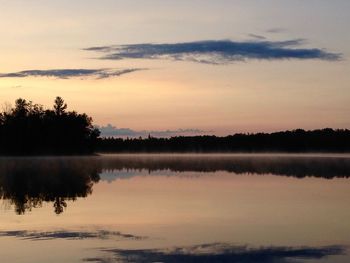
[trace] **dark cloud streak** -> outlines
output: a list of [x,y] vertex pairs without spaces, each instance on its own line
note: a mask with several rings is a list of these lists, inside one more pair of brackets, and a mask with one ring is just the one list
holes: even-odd
[[111,60],[132,59],[168,59],[190,61],[201,63],[222,64],[251,59],[264,60],[272,60],[295,59],[303,60],[310,59],[315,59],[331,61],[336,61],[342,59],[342,54],[329,52],[325,50],[317,48],[301,48],[300,46],[304,43],[304,39],[294,39],[283,41],[270,41],[259,39],[241,42],[228,40],[214,40],[166,44],[154,44],[148,43],[124,45],[116,45],[87,48],[84,50],[98,52],[103,54],[98,58]]
[[21,71],[17,72],[5,73],[0,74],[0,78],[13,78],[36,77],[53,77],[61,79],[66,79],[80,77],[93,77],[99,79],[107,78],[112,77],[119,76],[137,71],[146,70],[141,68],[131,68],[129,69],[60,69],[38,70],[29,70]]
[[255,39],[264,40],[267,38],[265,37],[260,35],[254,34],[250,33],[252,34],[248,34],[248,36],[254,38]]

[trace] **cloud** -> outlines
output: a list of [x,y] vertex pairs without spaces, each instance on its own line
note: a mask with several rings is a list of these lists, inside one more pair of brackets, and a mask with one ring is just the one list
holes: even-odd
[[101,132],[101,136],[104,137],[146,137],[149,135],[156,137],[167,137],[176,136],[195,135],[199,135],[205,133],[205,131],[198,129],[188,129],[166,130],[157,131],[147,130],[143,130],[139,131],[133,130],[129,128],[118,128],[110,124],[105,125],[107,126],[96,126]]
[[259,39],[254,40],[241,42],[228,40],[214,40],[190,42],[167,44],[151,44],[147,43],[141,44],[119,45],[92,47],[87,48],[84,50],[97,52],[103,54],[98,58],[103,59],[117,60],[126,59],[169,59],[214,64],[225,64],[249,59],[268,60],[297,59],[301,60],[312,59],[317,59],[331,61],[341,60],[343,54],[329,52],[325,50],[317,48],[301,48],[300,46],[304,43],[304,39],[294,39],[283,41],[270,41]]
[[261,40],[265,40],[267,38],[265,37],[260,35],[254,34],[250,33],[252,34],[248,34],[248,36],[253,38]]
[[[208,262],[228,262],[253,263],[294,262],[300,262],[299,259],[311,259],[318,260],[329,256],[345,254],[345,247],[339,246],[311,247],[269,247],[251,248],[247,246],[233,246],[228,244],[216,243],[214,244],[206,244],[187,247],[179,247],[163,249],[119,249],[103,250],[106,252],[112,253],[118,261],[131,263],[144,262],[181,262],[185,263]],[[82,261],[103,263],[110,262],[118,262],[111,258],[87,258]]]
[[274,27],[276,28],[271,28],[267,30],[266,31],[266,32],[271,33],[280,33],[288,31],[284,28],[278,27]]
[[79,77],[94,77],[98,79],[108,78],[110,77],[119,76],[137,71],[146,70],[142,68],[132,68],[128,69],[60,69],[38,70],[28,70],[16,72],[6,73],[0,73],[0,78],[13,78],[36,77],[53,77],[61,79],[65,79]]
[[21,238],[34,241],[37,240],[65,239],[71,240],[80,239],[110,239],[115,238],[132,239],[137,240],[141,239],[145,239],[145,237],[132,235],[133,234],[127,234],[119,232],[103,230],[91,231],[92,232],[86,231],[67,231],[63,230],[61,231],[41,232],[20,230],[18,231],[0,231],[0,236],[14,237]]

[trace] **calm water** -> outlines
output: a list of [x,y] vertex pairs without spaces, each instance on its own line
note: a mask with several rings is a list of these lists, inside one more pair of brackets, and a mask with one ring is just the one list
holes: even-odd
[[6,262],[175,262],[321,262],[350,262],[350,155],[106,155],[93,157],[76,157],[0,158],[0,194],[1,198],[0,227],[0,262]]

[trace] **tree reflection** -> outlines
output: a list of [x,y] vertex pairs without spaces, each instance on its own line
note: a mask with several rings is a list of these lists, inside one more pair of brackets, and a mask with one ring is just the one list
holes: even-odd
[[148,170],[149,174],[155,171],[168,171],[175,175],[179,172],[191,172],[210,173],[221,171],[237,174],[249,174],[290,176],[299,178],[310,177],[316,177],[329,179],[336,178],[350,178],[350,156],[335,156],[331,157],[317,156],[290,156],[258,155],[106,155],[108,156],[82,157],[56,157],[0,158],[0,198],[6,200],[9,204],[14,206],[17,214],[23,214],[33,208],[40,207],[45,202],[52,202],[55,214],[61,214],[67,206],[67,202],[86,197],[92,193],[93,184],[99,181],[101,172],[125,171],[135,171],[138,175],[143,170]]
[[61,214],[67,206],[67,201],[74,201],[78,198],[83,198],[92,193],[92,185],[100,180],[101,167],[97,158],[47,158],[4,158],[0,160],[0,198],[8,201],[10,205],[13,205],[17,214],[23,214],[33,208],[41,207],[44,202],[52,202],[55,214]]
[[187,155],[174,155],[170,154],[166,155],[145,155],[106,155],[102,160],[104,170],[110,171],[127,170],[148,170],[149,173],[156,171],[189,172],[202,172],[200,173],[223,171],[238,174],[254,174],[265,175],[267,174],[300,178],[309,177],[315,177],[328,179],[337,178],[350,178],[350,156],[333,156],[291,155],[219,155],[212,154],[204,155],[197,154]]

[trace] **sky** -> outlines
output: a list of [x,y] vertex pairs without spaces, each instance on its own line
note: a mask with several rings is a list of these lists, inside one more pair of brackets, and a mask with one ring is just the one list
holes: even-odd
[[97,1],[87,0],[18,0],[6,1],[0,0],[0,36],[0,103],[2,107],[20,97],[51,108],[56,96],[64,97],[69,109],[88,113],[104,133],[125,136],[142,136],[150,133],[160,136],[203,134],[225,135],[240,132],[270,132],[288,129],[350,128],[350,62],[350,35],[348,31],[350,4],[349,0],[288,0],[218,0],[214,1],[204,0],[135,0],[123,1],[101,0]]

